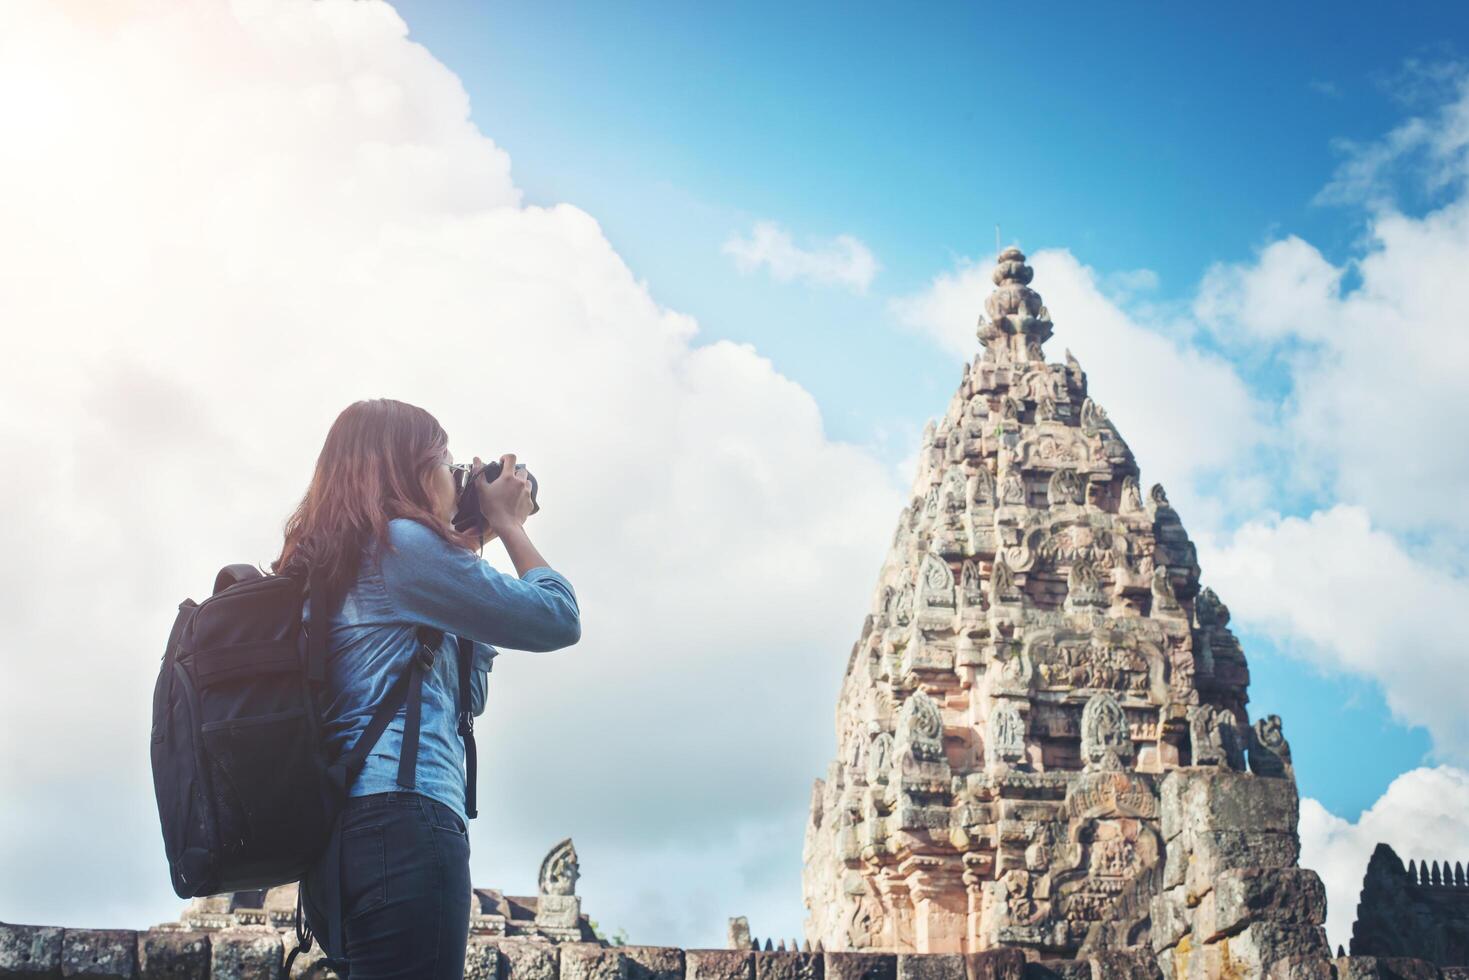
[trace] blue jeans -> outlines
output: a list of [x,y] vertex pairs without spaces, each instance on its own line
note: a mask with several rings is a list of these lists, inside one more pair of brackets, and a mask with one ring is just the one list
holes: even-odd
[[[462,979],[468,934],[471,891],[468,863],[470,850],[465,823],[451,808],[418,793],[396,792],[349,798],[338,820],[341,846],[340,875],[343,949],[326,951],[335,959],[346,962],[350,980],[384,980],[388,978]],[[321,858],[303,882],[303,911],[317,936],[326,936],[324,911],[332,883],[326,880],[327,859]]]

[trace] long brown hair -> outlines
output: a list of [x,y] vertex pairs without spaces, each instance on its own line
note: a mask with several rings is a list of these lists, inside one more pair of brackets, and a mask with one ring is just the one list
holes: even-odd
[[323,573],[328,593],[340,598],[357,578],[363,548],[374,541],[386,546],[388,520],[400,517],[415,520],[455,545],[472,548],[470,537],[454,531],[435,514],[429,489],[433,468],[443,461],[448,437],[436,419],[424,409],[396,400],[380,398],[355,402],[342,411],[329,430],[307,492],[285,524],[283,551],[272,564],[272,570],[303,573],[308,566]]

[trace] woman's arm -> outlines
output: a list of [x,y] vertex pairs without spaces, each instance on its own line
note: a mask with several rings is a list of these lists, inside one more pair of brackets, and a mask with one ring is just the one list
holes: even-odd
[[520,579],[501,573],[481,558],[440,538],[434,531],[414,521],[399,518],[389,522],[388,547],[380,552],[382,575],[391,605],[404,621],[421,623],[480,643],[538,652],[574,645],[580,638],[579,606],[569,581],[543,563],[527,569]]

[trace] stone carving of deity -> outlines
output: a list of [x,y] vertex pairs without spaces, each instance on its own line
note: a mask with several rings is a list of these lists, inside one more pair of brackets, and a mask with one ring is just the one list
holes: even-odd
[[995,703],[989,718],[987,753],[990,764],[1005,763],[1012,764],[1023,760],[1025,756],[1025,723],[1015,702],[1008,699],[1000,699]]
[[1181,613],[1182,608],[1176,597],[1169,575],[1167,566],[1158,565],[1153,569],[1152,580],[1152,593],[1153,597],[1152,610],[1153,615],[1176,615]]
[[868,749],[867,766],[867,778],[870,784],[879,785],[887,784],[891,768],[894,742],[891,733],[881,732],[874,736]]
[[1121,770],[1133,755],[1133,746],[1124,710],[1113,695],[1106,693],[1094,694],[1084,707],[1082,721],[1082,754],[1089,770]]
[[1001,476],[999,484],[999,493],[1001,505],[1023,505],[1025,501],[1025,492],[1023,480],[1018,470],[1013,468],[1008,468]]
[[1055,470],[1048,484],[1048,499],[1051,507],[1081,504],[1083,495],[1080,481],[1076,472],[1068,468]]
[[1139,486],[1135,477],[1129,475],[1123,479],[1119,508],[1120,512],[1126,514],[1137,514],[1144,512],[1144,507]]
[[993,504],[995,497],[995,491],[993,479],[987,467],[982,463],[974,476],[970,478],[970,498],[976,505],[989,506]]
[[953,574],[948,564],[939,556],[931,552],[924,557],[920,574],[922,603],[926,607],[953,608],[955,603]]
[[1018,601],[1020,597],[1018,588],[1016,584],[1013,571],[1005,559],[1004,554],[996,555],[991,575],[991,603],[1012,602]]
[[1094,563],[1085,557],[1081,557],[1074,561],[1068,573],[1068,584],[1067,605],[1072,608],[1101,607],[1108,605],[1107,600],[1102,591]]
[[917,759],[937,759],[942,753],[942,716],[939,708],[932,698],[921,690],[915,690],[905,701],[899,723],[899,739]]

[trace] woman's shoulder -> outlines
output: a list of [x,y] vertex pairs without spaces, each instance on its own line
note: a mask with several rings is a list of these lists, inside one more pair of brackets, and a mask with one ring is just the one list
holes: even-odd
[[439,532],[414,519],[400,517],[391,519],[387,526],[387,538],[388,550],[396,557],[416,558],[442,555],[450,551],[450,545]]

